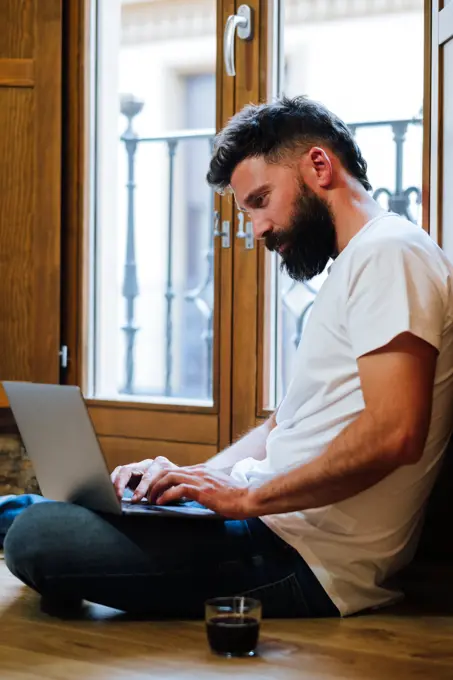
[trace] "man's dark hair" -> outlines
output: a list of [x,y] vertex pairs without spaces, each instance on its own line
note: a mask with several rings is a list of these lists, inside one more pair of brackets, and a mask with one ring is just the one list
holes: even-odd
[[359,180],[366,190],[372,189],[367,177],[367,165],[351,132],[345,123],[321,104],[304,96],[291,98],[284,97],[272,103],[246,106],[232,118],[216,137],[207,180],[210,185],[220,192],[224,191],[230,184],[232,175],[237,165],[246,158],[263,156],[266,161],[271,163],[280,162],[297,150],[306,151],[312,146],[327,146],[340,160],[347,171],[354,177]]

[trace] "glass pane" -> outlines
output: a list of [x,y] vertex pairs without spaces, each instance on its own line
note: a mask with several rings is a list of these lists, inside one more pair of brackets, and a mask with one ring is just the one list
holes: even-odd
[[[424,30],[423,13],[423,0],[412,2],[410,7],[396,11],[391,3],[359,3],[349,0],[320,3],[300,3],[295,0],[285,0],[282,43],[274,57],[277,73],[281,73],[282,91],[289,96],[304,94],[323,103],[350,125],[368,164],[368,175],[376,198],[383,205],[419,224],[421,220],[423,61]],[[265,389],[265,408],[275,408],[286,391],[291,374],[295,353],[316,294],[325,278],[326,272],[306,284],[295,283],[279,270],[278,255],[267,253],[269,274],[266,284],[273,303],[267,314],[265,336],[271,364]]]
[[205,182],[215,128],[216,85],[215,80],[216,36],[215,0],[202,3],[176,0],[137,2],[122,0],[98,0],[96,21],[94,119],[92,166],[94,176],[91,285],[93,305],[89,331],[89,380],[91,396],[104,399],[212,404],[213,381],[213,194]]

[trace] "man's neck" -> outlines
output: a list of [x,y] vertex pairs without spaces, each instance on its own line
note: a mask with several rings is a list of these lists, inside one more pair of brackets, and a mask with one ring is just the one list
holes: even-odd
[[334,214],[338,253],[340,253],[348,244],[351,239],[372,219],[386,212],[366,191],[362,186],[351,183],[338,188],[331,200],[331,208]]

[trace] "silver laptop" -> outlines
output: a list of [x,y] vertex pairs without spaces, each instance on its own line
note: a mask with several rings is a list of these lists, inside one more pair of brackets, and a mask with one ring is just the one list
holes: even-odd
[[102,451],[79,387],[21,382],[3,381],[3,385],[27,453],[33,464],[37,480],[44,496],[53,500],[71,502],[96,511],[115,514],[144,514],[153,516],[215,518],[221,517],[211,510],[188,503],[164,506],[151,505],[145,502],[134,504],[124,498],[121,502],[116,496]]

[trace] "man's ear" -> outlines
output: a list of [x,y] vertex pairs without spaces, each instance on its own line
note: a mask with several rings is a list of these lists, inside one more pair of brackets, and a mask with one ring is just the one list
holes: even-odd
[[311,176],[312,181],[320,187],[326,189],[332,183],[333,173],[332,162],[325,150],[319,147],[312,147],[308,152],[306,156],[308,168],[307,168]]

